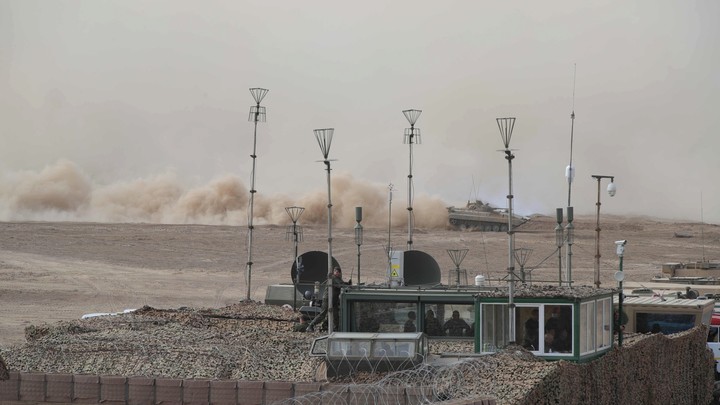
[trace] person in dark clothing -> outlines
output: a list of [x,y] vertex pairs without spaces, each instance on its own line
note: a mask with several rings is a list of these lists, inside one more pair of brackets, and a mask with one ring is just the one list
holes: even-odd
[[[570,315],[567,311],[563,312],[564,307],[556,306],[551,308],[551,314],[545,325],[546,343],[545,351],[562,352],[569,352],[571,347],[570,334],[568,324],[570,320]],[[552,338],[549,342],[547,338],[549,333],[552,334]]]
[[532,351],[539,350],[538,342],[539,340],[539,313],[537,308],[533,308],[531,312],[531,317],[525,321],[525,325],[523,345],[525,348]]
[[305,332],[308,326],[308,318],[306,315],[300,314],[298,318],[298,322],[294,324],[293,329],[294,332]]
[[416,326],[415,322],[416,318],[416,314],[415,311],[409,311],[408,314],[408,318],[404,325],[404,327],[403,331],[406,332],[416,332]]
[[[337,329],[339,325],[340,301],[340,295],[342,286],[347,285],[351,285],[352,281],[344,282],[342,279],[342,272],[340,266],[335,266],[332,273],[330,275],[328,280],[332,286],[332,292],[331,297],[333,304],[333,329]],[[307,331],[310,332],[314,332],[315,325],[316,325],[326,320],[329,309],[327,296],[323,301],[321,312],[308,324]]]
[[452,314],[451,318],[445,322],[442,329],[443,333],[447,332],[448,336],[462,336],[467,332],[468,336],[471,329],[465,320],[460,318],[459,311],[455,310]]
[[426,313],[424,329],[426,334],[430,336],[442,336],[443,334],[442,328],[432,309],[429,309]]

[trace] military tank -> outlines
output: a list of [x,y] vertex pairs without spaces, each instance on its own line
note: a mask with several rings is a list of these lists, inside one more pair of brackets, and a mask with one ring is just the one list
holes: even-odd
[[[508,215],[506,209],[494,207],[487,203],[483,203],[480,199],[468,202],[465,208],[448,207],[449,218],[449,222],[452,227],[463,230],[475,230],[487,232],[506,232],[508,229]],[[526,222],[529,218],[513,215],[512,223],[514,228]]]

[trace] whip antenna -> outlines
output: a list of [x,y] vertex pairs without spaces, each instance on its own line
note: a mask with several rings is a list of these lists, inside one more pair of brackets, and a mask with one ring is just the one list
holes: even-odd
[[575,169],[572,162],[572,157],[574,134],[574,125],[575,113],[574,109],[575,99],[575,93],[576,71],[576,65],[575,63],[574,72],[572,100],[571,125],[570,153],[570,159],[569,164],[566,168],[566,176],[568,183],[568,201],[567,206],[570,207],[571,205],[571,185],[574,177],[574,173]]

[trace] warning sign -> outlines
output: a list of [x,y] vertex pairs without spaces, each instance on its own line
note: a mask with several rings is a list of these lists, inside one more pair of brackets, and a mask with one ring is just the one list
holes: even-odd
[[391,277],[399,277],[399,275],[396,269],[392,269],[391,273]]

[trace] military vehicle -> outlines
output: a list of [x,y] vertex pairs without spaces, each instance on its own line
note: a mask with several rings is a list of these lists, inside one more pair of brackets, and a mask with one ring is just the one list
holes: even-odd
[[[508,216],[506,208],[497,208],[490,205],[479,200],[469,201],[465,208],[448,207],[449,219],[450,224],[457,229],[477,230],[487,232],[506,232],[508,229]],[[528,218],[516,215],[513,215],[512,223],[514,227],[521,225],[528,220]]]

